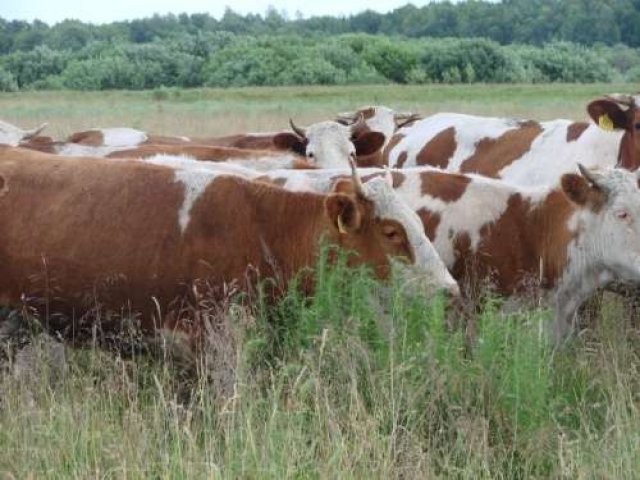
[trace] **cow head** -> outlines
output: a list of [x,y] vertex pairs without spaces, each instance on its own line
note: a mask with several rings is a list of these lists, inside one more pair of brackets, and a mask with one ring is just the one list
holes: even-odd
[[457,284],[450,274],[434,247],[426,236],[421,221],[415,212],[397,196],[393,189],[390,174],[385,178],[375,178],[363,185],[358,175],[353,160],[349,160],[352,170],[352,179],[338,181],[325,201],[325,209],[330,222],[330,240],[346,249],[355,251],[359,255],[350,257],[352,263],[366,262],[373,265],[377,276],[384,278],[388,276],[392,265],[397,268],[405,284],[413,291],[432,293],[436,290],[443,289],[450,295],[458,296],[460,292]]
[[613,94],[592,102],[588,106],[588,112],[595,123],[605,130],[613,130],[623,132],[618,159],[618,166],[631,170],[636,170],[640,165],[640,109],[638,103],[640,98],[636,96],[617,94]]
[[306,157],[309,162],[321,168],[344,168],[351,157],[358,156],[364,156],[372,154],[381,148],[385,141],[384,136],[378,132],[361,132],[361,121],[352,126],[347,126],[331,121],[319,122],[304,129],[297,126],[290,120],[293,133],[285,132],[277,134],[272,141],[278,149],[291,150]]
[[345,112],[338,114],[336,121],[349,126],[356,125],[362,117],[365,122],[361,122],[359,128],[368,131],[373,131],[382,133],[385,137],[384,147],[397,130],[421,118],[419,114],[408,112],[397,112],[385,106],[371,106],[364,107],[354,112]]
[[576,243],[577,249],[584,258],[580,262],[599,266],[600,275],[608,281],[617,279],[635,282],[640,282],[640,191],[638,187],[639,173],[618,168],[599,171],[586,169],[580,165],[580,174],[565,174],[562,178],[562,189],[569,199],[579,207],[574,218],[577,234]]

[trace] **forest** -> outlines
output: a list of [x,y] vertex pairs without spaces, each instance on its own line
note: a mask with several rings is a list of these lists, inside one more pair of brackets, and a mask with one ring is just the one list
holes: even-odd
[[154,15],[148,18],[94,25],[70,19],[51,26],[43,22],[0,19],[0,91],[73,89],[77,90],[148,89],[163,87],[239,87],[243,86],[454,83],[635,82],[640,80],[640,0],[506,0],[499,2],[472,0],[454,3],[438,1],[419,8],[409,4],[385,14],[368,11],[346,17],[303,17],[303,11],[290,14],[272,8],[263,14],[239,15],[229,8],[219,20],[207,14]]

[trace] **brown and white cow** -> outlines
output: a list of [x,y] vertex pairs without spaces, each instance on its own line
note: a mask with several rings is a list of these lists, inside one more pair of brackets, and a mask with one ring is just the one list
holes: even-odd
[[0,148],[0,304],[16,304],[24,294],[65,300],[64,305],[79,316],[99,300],[106,309],[143,311],[142,324],[150,329],[157,308],[165,314],[172,301],[184,293],[195,279],[207,279],[215,285],[237,280],[243,288],[252,282],[246,274],[251,267],[263,277],[274,277],[285,283],[300,270],[314,266],[321,239],[357,254],[349,257],[352,264],[369,263],[380,278],[388,276],[393,257],[406,258],[399,269],[426,293],[428,288],[445,288],[454,294],[459,290],[422,230],[417,214],[400,200],[385,179],[362,186],[354,168],[353,178],[339,184],[328,194],[299,193],[210,171],[154,165],[142,162],[62,157],[22,149]]
[[33,129],[23,129],[12,124],[0,120],[0,145],[16,146],[38,135],[48,124],[44,123]]
[[[489,280],[497,292],[508,295],[527,290],[537,283],[554,296],[555,308],[553,331],[556,342],[564,339],[570,331],[578,307],[594,292],[616,280],[640,283],[640,193],[637,173],[621,169],[608,169],[598,172],[581,168],[581,174],[564,174],[559,185],[552,187],[524,188],[476,175],[449,174],[432,168],[423,167],[393,171],[395,191],[421,218],[425,231],[447,266],[460,283]],[[306,191],[329,191],[335,181],[348,172],[327,170],[299,171],[268,172],[259,179],[271,181],[287,189]],[[360,172],[368,176],[381,175],[380,170],[368,169]]]
[[388,156],[389,165],[398,168],[421,166],[431,166],[455,173],[475,173],[494,178],[499,178],[521,186],[550,185],[558,182],[562,174],[576,171],[578,162],[590,168],[620,166],[633,171],[640,166],[640,109],[637,103],[640,97],[613,95],[590,102],[587,109],[594,123],[555,120],[546,122],[486,117],[449,113],[437,114],[418,121],[407,127],[400,129],[394,137]]
[[313,168],[338,168],[348,166],[349,159],[359,155],[367,155],[379,149],[384,140],[383,135],[377,132],[364,132],[354,135],[361,123],[348,127],[333,121],[314,123],[306,129],[298,128],[291,122],[294,133],[286,132],[275,135],[273,141],[277,148],[286,151],[272,154],[261,150],[253,150],[249,153],[240,149],[228,149],[223,152],[220,147],[216,148],[208,144],[206,139],[173,138],[167,137],[148,136],[145,132],[128,128],[95,129],[73,134],[64,142],[53,142],[49,148],[44,148],[41,142],[32,149],[70,156],[93,156],[97,157],[116,156],[116,152],[127,151],[126,155],[166,153],[188,156],[191,151],[201,160],[220,161],[221,155],[225,161],[241,160],[248,156],[254,161],[261,158],[269,161],[262,165],[262,169],[279,168],[289,164],[293,168],[302,168],[304,160]]

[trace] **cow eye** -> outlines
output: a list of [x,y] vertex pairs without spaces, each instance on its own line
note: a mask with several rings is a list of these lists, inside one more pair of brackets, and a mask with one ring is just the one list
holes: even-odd
[[634,126],[634,127],[636,130],[640,130],[640,121],[639,123],[635,123]]
[[308,158],[314,158],[314,153],[312,152],[308,152],[307,155]]
[[401,240],[401,236],[397,229],[392,227],[386,227],[388,228],[383,228],[383,233],[388,240],[392,241],[397,242]]
[[625,211],[620,211],[616,213],[616,217],[621,220],[627,220],[629,216],[629,214]]

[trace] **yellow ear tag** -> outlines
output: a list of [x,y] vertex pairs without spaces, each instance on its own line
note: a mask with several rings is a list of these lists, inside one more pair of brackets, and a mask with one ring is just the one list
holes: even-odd
[[606,131],[612,131],[614,127],[613,128],[613,123],[608,114],[603,114],[598,118],[598,123],[599,127]]
[[337,221],[337,222],[339,233],[344,234],[346,234],[347,233],[345,228],[342,222],[341,216],[338,216]]

